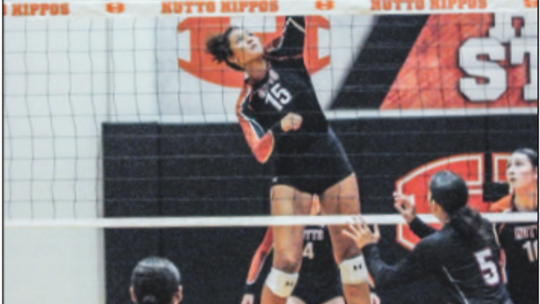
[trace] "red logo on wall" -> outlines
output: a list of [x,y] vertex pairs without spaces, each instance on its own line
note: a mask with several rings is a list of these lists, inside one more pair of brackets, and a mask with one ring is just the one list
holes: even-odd
[[423,28],[383,103],[380,109],[426,109],[487,108],[538,107],[538,50],[537,15],[533,13],[503,13],[501,14],[461,14],[431,15]]
[[[430,212],[427,198],[428,192],[428,184],[432,176],[437,172],[443,170],[449,170],[461,176],[466,182],[469,188],[469,205],[473,207],[482,205],[482,185],[484,181],[484,155],[480,153],[476,154],[470,154],[458,155],[442,158],[421,166],[400,179],[396,183],[396,190],[400,193],[410,195],[414,195],[414,202],[418,214],[429,214]],[[396,238],[398,243],[408,249],[412,249],[419,239],[409,228],[405,223],[397,226]],[[432,224],[431,226],[438,229],[440,228],[440,224]]]
[[[190,62],[179,58],[178,63],[180,68],[199,78],[212,83],[229,87],[242,87],[244,83],[244,79],[245,75],[228,67],[224,64],[218,64],[212,60],[212,56],[206,52],[205,42],[211,35],[223,32],[232,24],[230,18],[220,17],[208,17],[206,18],[188,18],[178,24],[178,34],[189,30],[190,36]],[[330,26],[329,21],[321,16],[306,17],[306,33],[304,53],[304,60],[309,73],[313,74],[330,64],[330,56],[326,56],[319,58],[318,45],[318,29],[324,29],[329,30]],[[275,32],[253,33],[260,38],[263,45],[266,45],[282,35],[283,28],[285,21],[285,17],[276,17],[276,28]]]

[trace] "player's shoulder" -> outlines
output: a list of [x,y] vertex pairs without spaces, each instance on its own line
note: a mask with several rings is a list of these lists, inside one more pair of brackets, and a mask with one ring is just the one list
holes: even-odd
[[507,195],[496,202],[490,205],[489,210],[491,212],[504,212],[510,210],[512,207],[512,203],[513,199],[512,195]]

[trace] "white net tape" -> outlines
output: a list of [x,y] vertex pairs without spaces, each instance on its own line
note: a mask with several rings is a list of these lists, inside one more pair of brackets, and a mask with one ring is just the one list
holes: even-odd
[[[4,228],[67,228],[69,227],[76,228],[163,228],[186,227],[197,228],[206,227],[249,227],[280,226],[303,225],[330,225],[347,224],[352,220],[352,216],[254,216],[246,217],[233,216],[229,217],[187,217],[137,218],[117,218],[95,219],[78,219],[74,220],[68,219],[44,220],[9,220],[5,222]],[[503,223],[510,222],[533,222],[538,221],[538,213],[492,213],[481,215],[493,222]],[[369,224],[389,225],[404,224],[404,219],[399,215],[366,215],[362,217]],[[419,215],[420,218],[427,223],[438,223],[438,220],[432,215]]]

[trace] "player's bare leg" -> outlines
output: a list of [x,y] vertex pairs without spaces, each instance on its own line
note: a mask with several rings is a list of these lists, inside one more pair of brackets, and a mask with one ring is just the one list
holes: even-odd
[[[359,191],[355,174],[352,174],[337,184],[327,189],[321,199],[321,204],[323,213],[329,215],[341,214],[346,215],[355,215],[360,213],[360,202]],[[330,233],[335,259],[338,265],[342,265],[344,261],[352,261],[360,256],[361,252],[357,247],[352,240],[343,236],[342,231],[347,226],[341,225],[337,225],[328,227]],[[344,272],[342,269],[342,282],[344,294],[347,303],[370,304],[370,296],[369,285],[367,281],[360,283],[349,284],[344,282]]]
[[[264,286],[261,298],[261,304],[285,304],[290,294],[284,295],[289,292],[292,293],[292,289],[289,291],[283,291],[282,281],[288,279],[293,275],[297,275],[300,269],[302,261],[303,239],[304,226],[273,226],[274,244],[274,251],[273,268]],[[297,190],[289,186],[281,185],[274,185],[271,190],[271,215],[276,216],[299,215],[308,215],[310,211],[312,203],[312,195]],[[268,286],[273,286],[274,290]],[[276,291],[282,295],[276,294]]]

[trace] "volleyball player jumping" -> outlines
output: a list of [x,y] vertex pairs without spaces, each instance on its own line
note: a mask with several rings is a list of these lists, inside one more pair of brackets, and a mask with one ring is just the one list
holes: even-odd
[[[248,31],[235,27],[230,27],[223,33],[208,40],[206,45],[208,50],[218,62],[224,62],[232,68],[247,73],[248,77],[236,107],[238,118],[248,144],[257,160],[262,163],[272,160],[274,171],[270,195],[272,215],[309,215],[313,193],[320,196],[323,214],[358,214],[360,210],[359,192],[355,174],[340,143],[329,126],[318,102],[314,88],[304,63],[303,52],[305,32],[305,21],[303,17],[287,17],[283,36],[265,49],[258,38]],[[274,239],[274,252],[273,267],[265,282],[262,297],[262,304],[284,304],[296,285],[302,260],[303,226],[277,226],[272,228]],[[335,259],[339,265],[344,294],[348,303],[369,304],[368,277],[361,252],[352,241],[341,234],[345,226],[330,226],[329,230]]]
[[181,302],[183,297],[183,293],[180,273],[175,265],[167,259],[158,257],[149,257],[139,262],[134,269],[132,273],[130,291],[131,299],[133,303],[142,304],[177,304]]
[[[505,254],[505,267],[508,279],[507,288],[514,303],[518,304],[538,304],[539,300],[538,295],[538,222],[531,222],[527,223],[505,223],[496,225],[501,246]],[[511,189],[511,194],[503,198],[489,207],[491,212],[538,212],[538,153],[531,149],[517,149],[511,156],[507,164],[506,176]]]
[[432,274],[440,280],[449,303],[456,304],[513,304],[501,279],[501,273],[498,264],[500,256],[499,247],[491,224],[477,213],[466,206],[468,199],[468,189],[464,179],[448,171],[442,171],[434,175],[429,184],[429,208],[444,226],[439,232],[422,222],[416,215],[414,207],[407,197],[395,193],[396,202],[395,206],[409,224],[413,232],[422,239],[406,259],[393,267],[383,262],[376,244],[380,237],[377,225],[373,234],[362,219],[350,225],[349,230],[343,230],[344,234],[355,240],[357,246],[361,248],[366,258],[366,263],[377,287],[383,288],[388,285],[404,283]]

